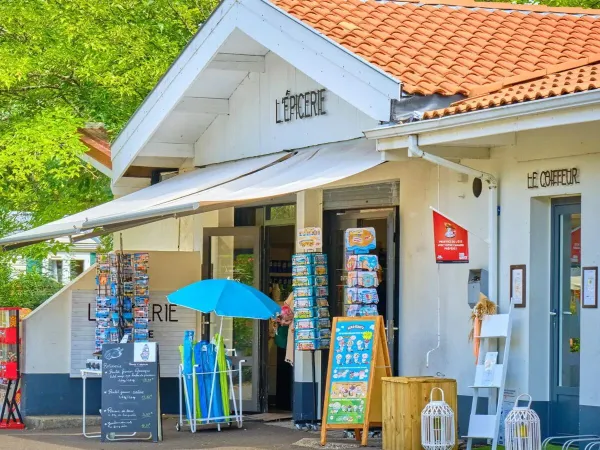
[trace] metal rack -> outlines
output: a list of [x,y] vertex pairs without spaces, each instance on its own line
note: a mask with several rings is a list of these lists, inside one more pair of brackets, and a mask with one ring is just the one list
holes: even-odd
[[[21,339],[20,332],[20,309],[15,307],[4,307],[0,309],[0,384],[6,386],[6,391],[0,411],[0,429],[25,429],[19,405],[21,373],[20,368]],[[12,351],[8,349],[12,347]]]

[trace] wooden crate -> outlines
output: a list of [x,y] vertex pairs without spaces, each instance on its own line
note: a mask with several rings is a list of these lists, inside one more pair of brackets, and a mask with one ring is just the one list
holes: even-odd
[[[457,387],[456,380],[432,377],[387,377],[382,379],[382,391],[383,405],[382,418],[383,450],[421,450],[421,412],[429,401],[431,390],[435,387],[441,388],[444,392],[445,400],[453,410],[455,415],[455,423],[457,427]],[[433,399],[439,400],[439,391]],[[458,448],[457,444],[454,449]]]

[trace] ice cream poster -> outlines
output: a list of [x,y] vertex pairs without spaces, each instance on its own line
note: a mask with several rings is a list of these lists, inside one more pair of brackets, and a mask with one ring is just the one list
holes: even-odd
[[373,342],[375,327],[375,320],[359,320],[353,321],[337,322],[332,348],[334,353],[331,366],[329,400],[327,412],[328,416],[327,423],[332,424],[360,424],[364,423],[369,379],[372,371]]
[[437,211],[433,209],[433,220],[434,242],[436,263],[469,263],[468,231],[443,215]]
[[321,251],[322,247],[322,232],[321,228],[317,227],[308,227],[297,230],[297,247],[298,251],[303,252],[314,252]]

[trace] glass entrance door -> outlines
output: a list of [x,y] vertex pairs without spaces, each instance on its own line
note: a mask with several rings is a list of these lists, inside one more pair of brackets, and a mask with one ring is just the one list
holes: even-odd
[[551,410],[552,434],[567,435],[578,434],[579,425],[580,347],[580,318],[581,304],[580,300],[581,282],[581,206],[579,197],[574,199],[561,199],[553,204],[552,221],[552,308],[550,314],[551,322]]
[[[260,227],[233,227],[229,228],[203,228],[203,279],[231,279],[260,289]],[[226,349],[236,368],[239,360],[244,360],[242,374],[242,395],[244,411],[260,412],[259,403],[259,390],[260,368],[259,347],[260,321],[256,320],[236,318],[224,318],[222,333]],[[213,314],[203,316],[202,339],[211,339],[219,330],[221,318]],[[234,390],[238,395],[239,383],[236,375],[233,380]]]

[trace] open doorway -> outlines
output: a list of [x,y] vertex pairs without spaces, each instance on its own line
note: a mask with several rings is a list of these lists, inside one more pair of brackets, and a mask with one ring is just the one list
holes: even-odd
[[[281,306],[292,290],[292,267],[291,262],[295,247],[295,225],[284,225],[282,226],[265,226],[266,250],[265,267],[267,274],[269,296]],[[274,331],[270,326],[267,353],[267,384],[268,412],[287,412],[292,410],[293,386],[293,367],[285,361],[287,341],[280,336],[276,339]]]

